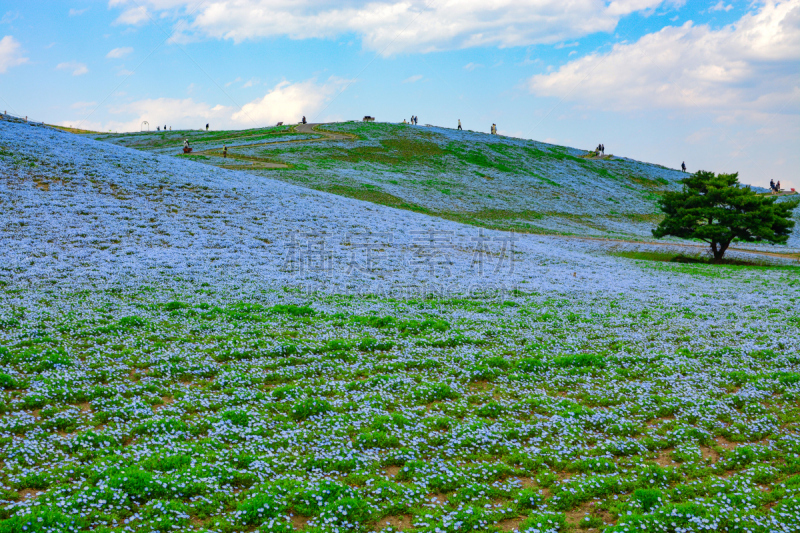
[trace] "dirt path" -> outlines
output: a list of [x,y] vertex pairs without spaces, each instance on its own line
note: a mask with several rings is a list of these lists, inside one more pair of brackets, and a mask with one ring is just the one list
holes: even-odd
[[[708,245],[689,243],[663,242],[651,241],[629,240],[613,238],[581,236],[561,235],[551,235],[555,238],[562,238],[574,240],[581,240],[611,242],[616,242],[630,244],[637,244],[659,246],[664,247],[687,248],[685,247],[696,248],[699,250],[705,250],[710,249]],[[763,255],[800,261],[800,253],[784,253],[760,251],[733,247],[729,247],[727,251],[733,251],[739,253],[758,255]]]
[[[313,139],[294,139],[242,145],[231,144],[227,148],[235,148],[239,146],[253,147],[268,146],[279,144],[303,143],[352,140],[358,137],[349,134],[325,131],[316,128],[322,124],[298,124],[290,130],[298,133],[321,136]],[[266,161],[256,156],[250,156],[228,152],[226,159],[246,162],[242,164],[223,164],[215,165],[225,169],[242,170],[274,169],[291,168],[285,164]],[[193,152],[191,155],[203,155],[219,157],[223,157],[222,151],[218,149]],[[237,141],[246,137],[237,137],[233,142]]]

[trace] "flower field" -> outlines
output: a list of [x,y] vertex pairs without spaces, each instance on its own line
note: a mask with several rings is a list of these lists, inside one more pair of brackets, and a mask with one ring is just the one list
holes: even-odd
[[24,124],[0,123],[0,385],[0,533],[33,532],[510,532],[794,532],[800,528],[800,267],[789,259],[765,258],[760,267],[648,261],[653,246],[502,232],[304,188],[257,174],[234,171]]

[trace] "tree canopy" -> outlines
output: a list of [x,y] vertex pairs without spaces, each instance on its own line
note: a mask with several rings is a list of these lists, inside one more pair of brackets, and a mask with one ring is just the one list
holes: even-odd
[[716,262],[722,259],[731,242],[738,239],[745,242],[764,241],[774,244],[785,244],[796,222],[790,219],[793,209],[798,206],[798,201],[777,202],[777,197],[762,196],[738,182],[738,173],[717,175],[708,171],[700,171],[682,180],[683,191],[666,193],[659,202],[665,218],[652,233],[657,239],[668,235],[692,239],[698,239],[709,243]]

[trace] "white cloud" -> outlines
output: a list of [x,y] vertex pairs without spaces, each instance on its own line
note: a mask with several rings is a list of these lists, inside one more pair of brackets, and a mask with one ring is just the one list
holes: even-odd
[[133,52],[133,47],[121,47],[110,50],[106,56],[108,58],[121,58]]
[[734,8],[731,4],[725,5],[724,1],[720,0],[717,4],[708,9],[712,12],[719,11],[725,11],[725,12],[729,11]]
[[68,14],[70,17],[77,16],[78,16],[88,11],[88,8],[80,9],[76,9],[72,8],[74,9],[70,9]]
[[68,62],[63,62],[58,64],[56,68],[59,70],[71,70],[73,76],[77,76],[85,74],[89,72],[88,67],[83,63],[73,61]]
[[0,39],[0,73],[5,73],[9,68],[20,65],[27,62],[28,58],[22,56],[21,46],[19,42],[15,40],[12,36],[8,35]]
[[482,64],[478,64],[471,62],[467,64],[463,67],[463,68],[468,71],[472,71],[483,66]]
[[564,98],[593,106],[620,110],[660,108],[687,109],[715,112],[718,117],[730,117],[742,112],[774,112],[781,109],[790,112],[789,102],[797,103],[800,92],[797,73],[797,63],[800,58],[800,0],[767,1],[756,11],[747,14],[734,24],[715,30],[707,26],[696,26],[689,22],[679,27],[666,27],[658,32],[646,35],[633,44],[616,44],[609,53],[589,55],[568,63],[552,73],[534,76],[529,81],[529,89],[537,95]]
[[146,21],[148,9],[175,18],[180,28],[178,40],[185,41],[195,36],[231,40],[238,42],[285,35],[293,39],[331,38],[350,33],[360,34],[364,46],[388,56],[398,53],[421,52],[482,46],[510,47],[537,44],[554,44],[594,33],[614,31],[620,18],[636,11],[652,10],[666,3],[681,3],[677,0],[618,0],[608,3],[597,0],[495,0],[488,2],[481,0],[382,0],[313,0],[297,1],[279,0],[207,0],[195,14],[195,0],[111,0],[110,5],[126,9],[116,21],[121,24],[140,24]]
[[276,86],[262,98],[244,105],[241,110],[233,114],[231,118],[239,124],[255,123],[262,125],[283,121],[288,123],[299,121],[304,115],[311,118],[317,115],[336,90],[348,81],[336,78],[331,78],[324,84],[320,85],[314,80],[292,84],[286,81],[280,83]]
[[120,25],[134,25],[134,26],[143,24],[150,19],[146,6],[138,6],[138,7],[127,9],[112,23]]
[[[201,129],[208,123],[215,129],[234,129],[246,127],[272,125],[277,122],[296,123],[305,115],[310,119],[314,118],[346,80],[331,78],[326,83],[320,84],[313,80],[298,83],[282,82],[277,85],[264,96],[244,105],[241,110],[233,105],[214,105],[189,98],[180,99],[170,98],[145,99],[109,108],[110,114],[122,116],[122,120],[115,120],[103,123],[82,123],[81,127],[103,131],[139,131],[142,121],[149,121],[152,130],[157,126],[171,126],[175,129],[194,128]],[[77,120],[69,123],[75,125]]]
[[404,82],[401,83],[413,83],[418,81],[422,79],[424,75],[413,75],[402,81]]
[[10,24],[15,20],[19,18],[20,18],[20,16],[19,12],[17,12],[7,11],[0,19],[0,23],[5,24]]

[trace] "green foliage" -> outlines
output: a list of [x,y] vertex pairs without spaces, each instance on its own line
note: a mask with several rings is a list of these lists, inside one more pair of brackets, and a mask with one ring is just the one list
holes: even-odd
[[522,522],[519,528],[521,532],[560,531],[567,529],[566,515],[562,513],[546,513],[531,515]]
[[636,489],[632,494],[631,498],[639,503],[644,512],[648,513],[662,504],[662,493],[657,489]]
[[582,354],[568,355],[557,357],[553,359],[554,366],[561,367],[567,367],[584,368],[588,367],[603,368],[607,365],[604,360],[600,355],[583,353]]
[[88,526],[88,522],[85,518],[72,515],[68,516],[58,511],[50,509],[41,509],[34,507],[32,511],[28,514],[19,514],[4,520],[0,518],[0,533],[70,533],[77,530],[82,530]]
[[363,523],[370,519],[371,511],[368,503],[362,498],[347,496],[330,503],[325,507],[322,513],[322,517],[329,519],[335,523],[344,524],[350,524]]
[[250,418],[247,413],[242,411],[238,411],[228,410],[221,414],[222,419],[229,421],[235,425],[242,426],[246,426],[249,424]]
[[516,368],[523,372],[530,373],[539,371],[545,369],[547,365],[541,358],[531,357],[526,357],[528,358],[523,358],[516,362]]
[[652,233],[657,239],[669,235],[690,239],[700,239],[710,244],[715,260],[721,260],[734,238],[745,242],[764,241],[777,244],[786,242],[795,223],[790,217],[793,210],[798,205],[799,201],[777,202],[777,198],[763,197],[747,187],[742,187],[738,182],[738,174],[716,174],[706,171],[701,171],[682,180],[684,187],[681,192],[666,192],[660,200],[660,206],[665,215],[664,219]]
[[325,413],[332,410],[330,403],[323,399],[313,398],[307,398],[293,405],[291,412],[292,418],[296,420],[304,420],[310,417]]
[[307,305],[299,306],[293,304],[283,305],[274,305],[269,311],[273,314],[284,314],[296,317],[313,316],[316,312],[314,309]]
[[368,338],[361,341],[358,346],[358,349],[365,352],[390,351],[395,345],[395,343],[391,341],[384,341],[380,342],[373,338]]
[[17,388],[17,384],[14,378],[7,374],[0,373],[0,389],[12,389]]
[[256,494],[242,502],[237,507],[237,513],[239,521],[245,525],[249,525],[260,524],[269,518],[276,518],[284,512],[284,507],[273,494]]
[[154,483],[152,474],[135,468],[130,468],[112,477],[109,482],[109,486],[123,490],[131,499],[138,501],[143,501],[155,496],[160,492],[157,487],[161,487]]
[[532,489],[525,489],[520,492],[517,498],[517,505],[522,509],[537,509],[544,503],[545,499],[543,495],[539,491]]

